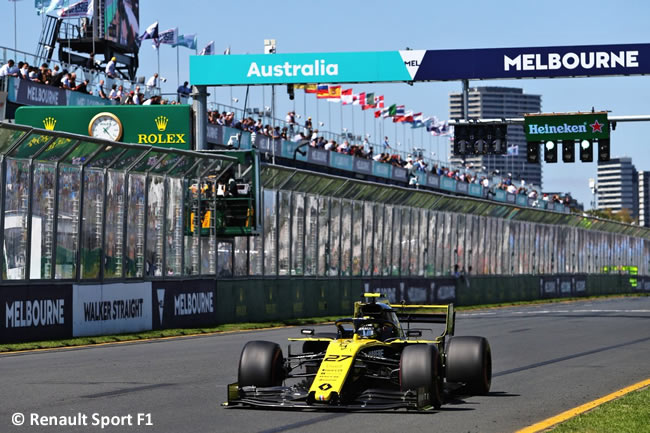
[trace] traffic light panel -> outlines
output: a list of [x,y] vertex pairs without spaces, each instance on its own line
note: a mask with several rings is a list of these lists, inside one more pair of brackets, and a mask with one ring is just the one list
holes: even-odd
[[558,160],[557,143],[550,140],[544,143],[544,158],[545,162],[550,163],[557,163]]
[[598,144],[598,161],[601,162],[606,162],[610,160],[610,140],[608,139],[599,139]]
[[469,131],[466,125],[457,125],[454,129],[454,154],[458,156],[466,155],[468,153],[469,139]]
[[473,149],[473,154],[480,155],[487,154],[486,138],[487,134],[487,128],[483,125],[477,125],[474,127],[470,128],[470,144]]
[[539,163],[539,142],[528,142],[527,145],[527,159],[528,163]]
[[454,154],[458,156],[469,155],[502,154],[506,154],[507,150],[507,124],[462,123],[455,125],[454,142]]
[[506,135],[507,137],[507,124],[499,124],[495,125],[490,125],[491,129],[489,131],[488,138],[489,152],[495,154],[506,154],[507,152]]
[[580,160],[583,162],[593,162],[593,146],[591,141],[585,139],[580,142]]
[[575,162],[575,140],[562,140],[562,156],[563,162],[567,163],[571,163]]

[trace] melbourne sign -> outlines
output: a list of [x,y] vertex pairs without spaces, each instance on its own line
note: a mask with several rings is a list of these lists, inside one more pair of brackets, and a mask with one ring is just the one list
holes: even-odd
[[72,290],[71,285],[51,285],[7,286],[0,289],[0,342],[23,341],[42,339],[69,338],[72,334]]
[[190,80],[195,85],[236,85],[312,83],[386,82],[409,81],[438,81],[445,80],[567,77],[611,75],[642,75],[650,73],[650,44],[622,44],[615,45],[503,48],[452,50],[413,50],[370,52],[314,53],[195,56],[190,57]]
[[214,280],[194,280],[185,282],[165,281],[154,281],[152,285],[152,323],[153,329],[159,329],[185,327],[195,327],[213,325],[217,323],[216,308],[216,293]]
[[605,139],[609,138],[609,124],[606,111],[596,113],[558,114],[526,115],[525,117],[524,128],[527,141],[532,142],[548,140],[580,140]]
[[39,107],[35,106],[21,107],[16,111],[16,123],[30,126],[74,133],[84,135],[89,135],[89,125],[94,116],[103,112],[107,112],[117,115],[122,125],[123,131],[122,142],[185,149],[190,149],[192,145],[191,124],[191,107],[187,105],[159,105],[141,106],[125,105],[121,106],[111,105],[112,106]]

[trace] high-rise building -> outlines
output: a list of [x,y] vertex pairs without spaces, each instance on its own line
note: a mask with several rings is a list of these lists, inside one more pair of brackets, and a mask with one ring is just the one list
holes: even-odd
[[[525,94],[521,88],[494,87],[476,87],[470,89],[468,100],[468,119],[486,118],[495,119],[521,117],[526,113],[539,113],[541,109],[541,95]],[[495,155],[473,156],[465,158],[466,164],[470,164],[474,167],[485,167],[490,173],[496,170],[503,174],[511,173],[514,179],[523,179],[529,184],[542,187],[542,169],[541,164],[531,164],[527,162],[527,149],[523,126],[519,125],[508,125],[508,141],[509,151],[507,156]],[[465,119],[465,114],[463,110],[463,93],[451,93],[449,99],[451,119]],[[455,162],[460,162],[460,158],[451,158]]]
[[639,177],[630,157],[623,157],[621,158],[614,158],[606,162],[598,162],[597,177],[598,199],[598,209],[602,210],[607,209],[617,212],[624,208],[628,210],[633,218],[637,217],[638,213]]
[[641,226],[650,227],[650,171],[638,171],[638,191],[639,225]]

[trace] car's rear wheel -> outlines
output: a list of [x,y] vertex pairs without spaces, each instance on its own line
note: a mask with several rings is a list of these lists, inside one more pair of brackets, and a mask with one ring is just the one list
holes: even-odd
[[403,392],[410,390],[416,391],[420,388],[424,388],[425,392],[429,393],[429,398],[432,406],[438,408],[442,405],[443,395],[441,369],[441,361],[439,353],[437,349],[434,345],[422,344],[408,345],[403,349],[400,360],[400,387]]
[[284,368],[284,361],[281,349],[278,344],[266,341],[251,341],[245,345],[242,351],[239,363],[238,378],[239,387],[248,386],[265,387],[281,385],[285,377]]
[[466,383],[466,390],[473,394],[481,395],[489,393],[491,385],[492,369],[491,350],[487,339],[480,337],[473,337],[464,336],[451,338],[448,346],[446,364],[446,377],[448,382]]

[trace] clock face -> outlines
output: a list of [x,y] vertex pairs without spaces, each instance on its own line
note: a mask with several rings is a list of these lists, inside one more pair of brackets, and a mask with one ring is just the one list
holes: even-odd
[[89,125],[89,135],[98,138],[114,141],[118,141],[122,136],[122,125],[119,119],[111,113],[98,113],[91,121]]

